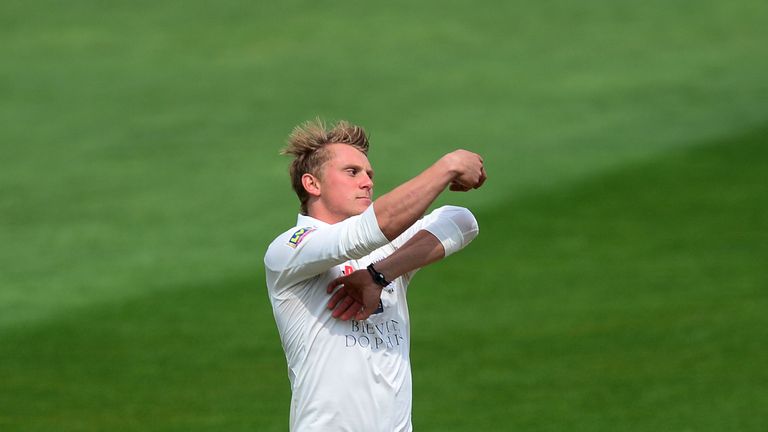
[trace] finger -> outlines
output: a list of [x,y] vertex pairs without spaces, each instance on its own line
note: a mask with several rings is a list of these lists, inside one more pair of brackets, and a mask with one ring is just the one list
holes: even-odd
[[350,297],[346,297],[333,309],[332,315],[334,318],[338,318],[344,313],[345,313],[350,306],[355,303],[354,299]]
[[327,286],[327,293],[331,293],[338,285],[342,285],[343,283],[342,279],[345,277],[343,276],[335,279],[330,282]]
[[353,302],[347,309],[339,318],[340,319],[344,321],[346,321],[354,317],[361,309],[362,305],[357,302]]
[[449,189],[452,191],[457,191],[464,192],[469,190],[470,188],[462,184],[457,182],[452,182]]
[[339,290],[332,296],[327,305],[329,310],[330,309],[335,309],[339,302],[347,296],[346,290],[342,288],[342,289]]
[[481,167],[481,176],[478,183],[475,187],[475,189],[476,189],[482,186],[486,180],[487,179],[487,175],[485,171],[484,167]]
[[365,308],[367,307],[363,306],[356,315],[356,320],[361,320],[359,321],[365,320],[371,315],[371,311],[370,308]]

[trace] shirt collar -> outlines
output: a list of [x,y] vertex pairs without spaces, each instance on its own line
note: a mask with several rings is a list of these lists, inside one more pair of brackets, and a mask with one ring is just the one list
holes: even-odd
[[299,214],[297,218],[297,226],[312,226],[319,227],[327,226],[331,225],[327,223],[307,215]]

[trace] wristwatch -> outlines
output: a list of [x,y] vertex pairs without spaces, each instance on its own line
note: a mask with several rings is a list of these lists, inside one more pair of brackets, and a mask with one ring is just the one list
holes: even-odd
[[[387,281],[385,277],[381,272],[377,271],[373,264],[367,265],[367,269],[371,276],[374,282],[384,288],[386,288],[392,282]],[[386,291],[392,291],[391,288]]]

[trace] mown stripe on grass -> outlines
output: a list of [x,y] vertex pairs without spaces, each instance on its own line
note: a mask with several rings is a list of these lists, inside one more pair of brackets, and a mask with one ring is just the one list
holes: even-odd
[[0,339],[0,430],[57,431],[141,430],[146,431],[199,430],[285,430],[288,403],[288,383],[284,357],[262,286],[262,278],[256,276],[164,291],[128,301],[81,309],[78,313],[25,331],[18,329]]
[[[415,423],[420,430],[463,431],[488,430],[588,430],[592,431],[719,430],[763,431],[768,423],[760,408],[768,404],[768,363],[767,274],[763,264],[768,256],[768,204],[765,200],[768,168],[767,128],[635,165],[561,189],[501,204],[495,210],[478,212],[482,233],[469,249],[419,274],[411,290],[415,379]],[[283,358],[259,272],[245,278],[166,290],[129,301],[95,305],[27,329],[18,328],[0,336],[0,426],[4,430],[285,430],[288,413],[288,386]]]
[[587,430],[591,431],[718,430],[764,431],[768,426],[768,416],[761,407],[768,405],[768,269],[768,128],[763,128],[645,163],[635,164],[569,187],[507,203],[494,211],[478,214],[482,232],[475,244],[461,255],[422,272],[410,292],[413,322],[417,425],[426,430],[456,431],[471,430]]

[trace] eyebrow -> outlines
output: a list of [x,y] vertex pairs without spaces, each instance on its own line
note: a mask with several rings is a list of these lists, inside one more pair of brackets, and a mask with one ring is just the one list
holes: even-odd
[[355,169],[359,171],[366,171],[366,172],[371,180],[374,176],[374,172],[372,169],[370,170],[365,169],[363,166],[355,164],[349,164],[342,166],[342,170],[353,169]]

